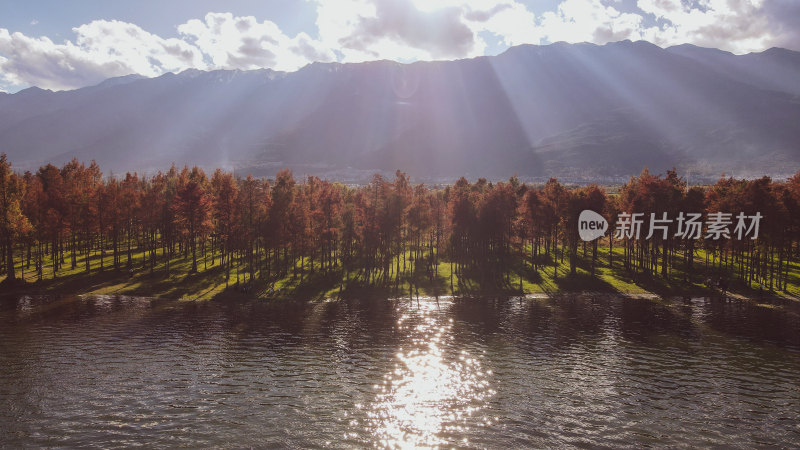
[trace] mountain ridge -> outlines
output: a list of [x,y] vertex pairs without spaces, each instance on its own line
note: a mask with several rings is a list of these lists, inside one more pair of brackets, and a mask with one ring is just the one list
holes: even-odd
[[646,165],[657,171],[674,167],[712,178],[724,173],[783,176],[800,166],[800,91],[800,53],[783,49],[740,55],[688,45],[661,48],[645,41],[621,41],[600,46],[592,44],[521,45],[497,55],[453,61],[423,61],[407,64],[381,60],[355,64],[313,63],[295,72],[192,70],[150,78],[126,75],[73,91],[46,91],[36,88],[0,96],[0,147],[20,169],[34,169],[45,162],[62,163],[74,157],[96,161],[117,172],[162,170],[171,163],[231,168],[268,176],[284,165],[303,173],[358,179],[366,173],[404,170],[417,177],[434,180],[466,175],[505,178],[516,173],[522,177],[558,176],[577,179],[613,179],[633,175]]

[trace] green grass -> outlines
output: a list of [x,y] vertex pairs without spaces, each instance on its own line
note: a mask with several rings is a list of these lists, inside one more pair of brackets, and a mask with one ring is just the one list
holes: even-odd
[[[705,254],[702,249],[696,254],[694,273],[687,273],[681,262],[671,269],[668,278],[628,271],[624,268],[622,249],[614,248],[614,266],[608,267],[608,248],[599,248],[594,278],[590,275],[591,251],[584,258],[580,249],[576,275],[570,275],[569,259],[566,255],[553,266],[553,261],[540,261],[544,264],[535,271],[527,258],[518,258],[507,275],[487,277],[483,273],[453,274],[451,287],[451,263],[441,259],[432,279],[420,270],[413,277],[405,271],[397,283],[393,274],[375,285],[368,283],[361,272],[345,272],[339,269],[326,275],[316,261],[313,267],[306,261],[303,282],[289,270],[285,276],[272,276],[256,271],[254,280],[246,292],[243,288],[249,279],[249,270],[246,264],[239,265],[239,284],[235,265],[231,271],[228,286],[218,253],[212,266],[210,252],[205,262],[198,254],[198,273],[191,273],[191,257],[176,255],[170,261],[170,272],[166,272],[162,254],[152,274],[143,252],[132,253],[132,274],[127,271],[127,256],[123,253],[119,270],[114,270],[112,253],[107,252],[103,262],[104,270],[100,270],[99,253],[93,253],[91,269],[86,273],[84,255],[78,257],[74,270],[69,255],[54,279],[49,255],[44,261],[44,279],[39,282],[32,265],[24,270],[25,284],[2,285],[4,292],[11,294],[35,293],[128,295],[198,300],[239,298],[302,299],[319,299],[361,296],[380,297],[502,295],[535,294],[551,294],[571,292],[594,292],[636,294],[654,294],[664,297],[709,295],[713,292],[704,285]],[[790,266],[789,286],[786,292],[774,292],[769,294],[792,298],[800,297],[800,265],[794,261]],[[730,292],[741,297],[756,298],[764,295],[756,285],[747,285],[731,278]],[[16,267],[17,278],[22,274],[22,262],[17,254]],[[270,285],[276,290],[269,293]]]

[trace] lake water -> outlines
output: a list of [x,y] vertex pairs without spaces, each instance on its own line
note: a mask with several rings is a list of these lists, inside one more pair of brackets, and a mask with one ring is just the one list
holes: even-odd
[[800,442],[800,309],[789,301],[760,306],[749,302],[694,299],[690,303],[604,296],[583,296],[546,299],[385,300],[328,302],[182,302],[126,297],[25,297],[0,300],[0,446],[190,447],[288,447],[441,446],[445,447],[594,446],[799,446]]

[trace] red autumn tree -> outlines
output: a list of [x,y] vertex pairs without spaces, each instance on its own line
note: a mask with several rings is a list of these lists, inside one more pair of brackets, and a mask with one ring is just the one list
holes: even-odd
[[15,279],[15,273],[13,251],[16,240],[21,236],[29,231],[30,224],[22,211],[21,203],[24,198],[24,187],[23,180],[13,172],[5,154],[0,154],[0,238],[5,249],[6,271],[7,280],[12,283]]
[[197,244],[198,236],[210,228],[211,207],[212,203],[211,197],[207,192],[207,180],[204,172],[195,166],[189,173],[185,168],[182,174],[173,208],[175,219],[179,229],[187,236],[192,255],[192,272],[197,273]]

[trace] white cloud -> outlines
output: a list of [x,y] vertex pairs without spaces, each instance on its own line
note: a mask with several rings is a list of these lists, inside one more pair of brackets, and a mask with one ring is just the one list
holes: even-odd
[[32,37],[0,28],[0,86],[35,86],[53,89],[66,89],[90,85],[110,77],[136,73],[149,76],[191,68],[253,69],[262,68],[291,71],[313,61],[354,62],[381,59],[404,61],[462,58],[483,55],[488,47],[482,36],[492,33],[504,45],[543,44],[559,41],[604,43],[624,39],[645,39],[662,46],[689,43],[742,53],[777,46],[800,50],[800,2],[796,0],[596,0],[562,0],[551,10],[534,13],[518,0],[309,0],[316,5],[317,35],[313,29],[290,38],[275,23],[250,16],[237,17],[230,13],[211,13],[177,26],[178,38],[164,38],[146,31],[134,24],[111,20],[99,20],[74,28],[75,38],[58,44],[47,37]]
[[527,43],[540,44],[561,41],[603,43],[625,39],[644,39],[662,46],[667,46],[688,43],[727,50],[736,53],[762,51],[771,46],[782,46],[800,51],[800,2],[793,0],[638,0],[627,5],[636,7],[622,11],[623,3],[618,0],[562,0],[554,10],[541,13],[536,17],[522,5],[515,2],[488,21],[486,29],[498,35],[508,45]]
[[236,17],[229,13],[208,13],[203,21],[194,19],[178,27],[178,32],[210,58],[212,67],[224,69],[242,69],[271,68],[278,70],[295,70],[313,61],[335,61],[335,54],[305,33],[300,33],[292,39],[284,34],[276,24],[270,21],[259,22],[253,16]]
[[317,4],[317,24],[323,44],[342,52],[344,62],[352,62],[379,59],[392,59],[401,61],[462,58],[483,55],[487,47],[480,34],[484,32],[492,33],[506,45],[539,44],[558,41],[603,43],[617,40],[642,38],[642,15],[624,13],[598,0],[564,0],[553,10],[537,16],[517,0],[315,0]]
[[236,17],[228,13],[209,13],[203,21],[193,19],[178,27],[182,38],[164,38],[148,32],[134,24],[118,21],[98,20],[72,29],[76,35],[74,41],[55,43],[47,37],[37,38],[0,28],[0,79],[11,85],[33,85],[56,90],[77,88],[97,83],[107,78],[135,73],[152,77],[189,68],[253,69],[265,67],[280,70],[294,70],[313,61],[332,61],[336,58],[333,52],[303,32],[292,38],[287,36],[271,21],[258,22],[254,17]]
[[506,3],[506,7],[497,11],[483,23],[483,28],[488,31],[500,37],[505,44],[511,46],[523,44],[539,44],[544,37],[540,29],[536,25],[536,16],[523,5],[516,2]]
[[338,49],[342,53],[344,62],[352,62],[381,59],[409,60],[464,56],[471,53],[475,44],[473,34],[462,22],[459,8],[447,7],[433,11],[422,11],[410,0],[318,0],[317,11],[317,24],[322,41],[329,47]]
[[131,68],[133,72],[149,76],[157,75],[166,71],[172,71],[190,67],[203,67],[202,55],[195,46],[176,38],[165,39],[145,31],[136,25],[118,21],[94,21],[87,25],[83,25],[74,29],[77,34],[76,45],[92,57],[92,60],[102,62],[117,62],[121,60]]
[[512,0],[495,1],[483,0],[317,0],[317,24],[322,42],[329,47],[337,49],[343,56],[342,61],[351,62],[380,59],[391,59],[403,61],[416,60],[450,59],[483,55],[487,44],[478,36],[481,31],[497,32],[498,22],[495,17],[512,8],[524,10],[524,6]]
[[600,44],[627,39],[637,40],[641,38],[640,31],[643,19],[640,15],[620,12],[612,6],[608,6],[597,0],[564,0],[558,7],[556,11],[544,13],[540,24],[541,34],[549,42],[563,41],[568,42],[590,42]]
[[637,0],[637,6],[646,14],[651,14],[664,24],[660,27],[652,27],[643,31],[643,37],[659,45],[665,46],[686,43],[691,43],[702,46],[719,48],[737,53],[763,50],[778,38],[773,32],[774,27],[764,10],[764,0],[702,0],[695,6],[685,4],[679,0]]
[[67,41],[63,44],[56,44],[47,37],[33,38],[18,32],[12,33],[0,27],[0,54],[5,56],[0,61],[0,73],[6,82],[16,85],[35,85],[43,88],[58,89],[69,89],[93,84],[110,77],[137,73],[148,76],[154,76],[164,72],[190,67],[202,67],[202,56],[196,48],[179,39],[164,39],[143,30],[137,26],[126,22],[100,20],[73,29],[77,36],[75,43]]

